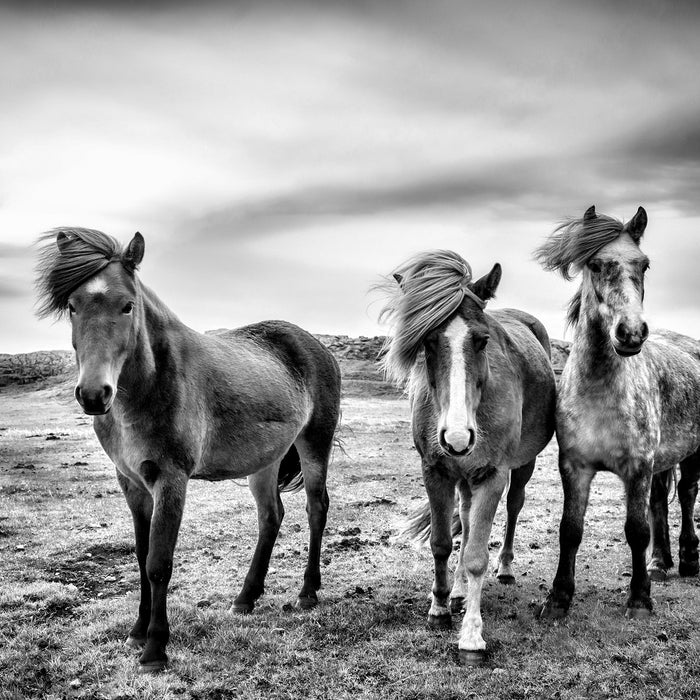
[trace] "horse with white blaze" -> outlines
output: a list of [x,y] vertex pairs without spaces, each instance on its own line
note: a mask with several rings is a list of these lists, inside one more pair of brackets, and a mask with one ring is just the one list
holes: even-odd
[[[530,314],[512,309],[485,311],[486,304],[494,296],[501,277],[500,264],[474,282],[468,262],[452,251],[429,251],[407,261],[394,272],[395,285],[385,285],[389,298],[381,316],[393,324],[392,336],[387,341],[383,363],[387,376],[408,386],[412,416],[413,441],[419,454],[429,503],[414,515],[407,531],[414,536],[429,535],[434,561],[434,581],[428,618],[430,626],[451,627],[451,610],[466,610],[458,643],[461,662],[478,665],[485,660],[486,644],[482,634],[481,591],[489,560],[488,541],[498,503],[508,485],[506,531],[499,556],[498,577],[501,582],[512,582],[513,540],[517,519],[524,501],[524,488],[533,473],[536,457],[548,443],[554,432],[555,382],[551,364],[549,338],[542,324]],[[455,492],[459,492],[462,539],[452,590],[448,585],[447,565],[452,549]]]

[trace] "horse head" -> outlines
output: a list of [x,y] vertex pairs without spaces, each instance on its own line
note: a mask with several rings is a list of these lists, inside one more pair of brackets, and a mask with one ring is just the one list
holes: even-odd
[[[79,369],[79,375],[75,389],[75,397],[85,412],[90,415],[106,414],[111,408],[115,398],[119,377],[126,359],[135,347],[140,301],[137,282],[134,272],[144,255],[144,240],[140,233],[136,233],[124,252],[115,256],[98,272],[87,279],[73,290],[67,297],[67,307],[72,328],[72,341]],[[63,232],[58,232],[56,241],[60,254],[69,255],[73,240]]]
[[476,445],[478,432],[476,416],[481,399],[482,390],[489,376],[488,360],[485,351],[489,338],[489,328],[484,312],[485,302],[494,296],[501,277],[501,267],[497,263],[490,272],[479,280],[464,287],[464,297],[457,309],[448,319],[428,333],[423,342],[426,374],[437,416],[437,442],[443,452],[451,456],[465,456],[471,454]]
[[[649,329],[644,317],[643,306],[645,273],[649,266],[649,261],[638,245],[647,224],[647,214],[640,206],[634,217],[624,225],[618,237],[602,247],[587,261],[583,270],[584,286],[591,290],[615,352],[622,357],[634,355],[640,352],[649,334]],[[584,215],[583,226],[594,225],[597,217],[593,206]]]

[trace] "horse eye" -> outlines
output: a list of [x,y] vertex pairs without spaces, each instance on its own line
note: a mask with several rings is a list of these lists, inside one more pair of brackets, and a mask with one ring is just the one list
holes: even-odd
[[133,302],[129,302],[123,307],[122,312],[123,314],[127,314],[127,315],[132,313],[134,307],[134,303]]
[[68,305],[69,314],[71,315],[75,314],[75,308],[70,302]]
[[601,272],[601,266],[599,262],[594,260],[592,260],[588,262],[588,267],[593,273],[597,273]]
[[485,348],[487,344],[489,339],[489,335],[485,335],[481,336],[475,336],[473,341],[475,350],[477,352],[481,352]]

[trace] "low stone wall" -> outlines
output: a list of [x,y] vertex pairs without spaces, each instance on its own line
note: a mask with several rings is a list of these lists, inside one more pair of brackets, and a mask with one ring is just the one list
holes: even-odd
[[66,351],[39,351],[37,352],[9,355],[11,354],[0,354],[0,386],[6,386],[10,384],[30,384],[46,378],[62,375],[67,375],[72,372],[75,366],[74,352]]
[[[75,362],[74,353],[69,351],[40,351],[29,353],[12,355],[0,353],[0,387],[12,384],[29,384],[52,377],[69,376],[75,372]],[[367,379],[376,380],[380,379],[379,369],[375,364],[385,340],[385,336],[363,337],[350,337],[343,335],[318,335],[319,340],[331,350],[344,368],[344,374],[356,379],[365,373]],[[554,339],[552,343],[552,362],[556,373],[560,374],[568,356],[570,343]]]

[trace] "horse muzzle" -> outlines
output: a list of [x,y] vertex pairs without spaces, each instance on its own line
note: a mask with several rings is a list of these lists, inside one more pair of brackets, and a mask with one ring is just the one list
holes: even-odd
[[104,415],[111,409],[114,398],[114,391],[110,384],[106,384],[96,389],[82,387],[79,383],[75,389],[75,397],[87,415]]
[[649,335],[649,329],[647,323],[643,321],[633,325],[621,320],[616,324],[612,341],[613,348],[618,355],[622,357],[629,357],[638,354],[641,350]]
[[443,428],[439,431],[438,438],[438,442],[442,450],[448,455],[454,457],[462,457],[467,456],[473,452],[476,442],[476,431],[470,428],[465,431],[449,431]]

